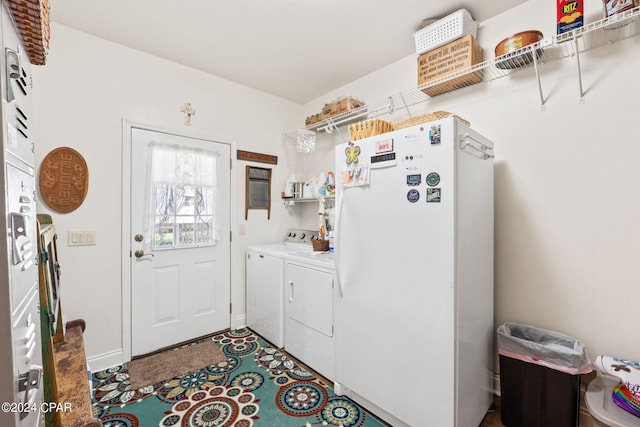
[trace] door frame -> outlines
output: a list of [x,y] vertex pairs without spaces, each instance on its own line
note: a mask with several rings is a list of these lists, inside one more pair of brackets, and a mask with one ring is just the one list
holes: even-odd
[[[121,217],[122,228],[121,241],[121,260],[122,272],[121,281],[122,303],[121,307],[122,323],[122,363],[131,362],[132,350],[131,275],[131,249],[130,244],[131,228],[130,219],[131,205],[130,201],[131,193],[131,149],[132,145],[131,130],[135,128],[150,131],[160,132],[182,137],[202,139],[213,142],[230,145],[230,159],[232,165],[235,151],[235,144],[231,139],[187,131],[162,127],[129,120],[122,119],[122,202]],[[230,230],[234,230],[235,216],[235,186],[234,171],[231,167],[230,180],[230,202],[229,211]],[[230,240],[230,249],[229,266],[230,279],[229,288],[230,298],[233,297],[232,289],[233,275],[232,265],[234,240]],[[232,320],[230,315],[230,325]]]

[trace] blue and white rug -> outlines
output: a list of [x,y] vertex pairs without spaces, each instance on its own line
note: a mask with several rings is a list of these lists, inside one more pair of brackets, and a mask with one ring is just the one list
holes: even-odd
[[95,415],[101,419],[105,427],[166,426],[198,427],[295,427],[329,426],[341,427],[380,427],[384,425],[364,409],[347,398],[335,395],[332,388],[303,368],[281,351],[271,346],[247,328],[219,334],[211,338],[226,356],[227,360],[216,365],[147,387],[136,390],[131,389],[126,364],[93,374],[93,402]]

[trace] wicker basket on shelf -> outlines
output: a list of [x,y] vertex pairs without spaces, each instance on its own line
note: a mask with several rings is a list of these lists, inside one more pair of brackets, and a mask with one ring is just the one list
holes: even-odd
[[29,57],[30,63],[36,65],[45,65],[50,43],[50,8],[48,0],[9,0],[8,4],[24,45]]
[[411,117],[400,121],[393,124],[395,130],[404,128],[424,123],[426,123],[442,119],[451,116],[453,116],[459,121],[467,126],[470,126],[470,122],[454,114],[448,112],[442,111],[437,111],[435,112],[422,114]]
[[318,240],[315,239],[311,240],[313,248],[314,251],[318,251],[325,252],[329,250],[329,241],[327,240]]
[[349,125],[350,138],[353,141],[373,136],[392,131],[394,128],[391,123],[380,119],[370,119]]

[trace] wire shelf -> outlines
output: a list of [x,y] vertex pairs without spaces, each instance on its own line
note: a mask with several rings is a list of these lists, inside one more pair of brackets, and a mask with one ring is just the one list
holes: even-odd
[[540,91],[540,100],[543,107],[545,102],[542,91],[538,66],[542,64],[569,57],[576,57],[578,72],[578,81],[581,101],[583,97],[579,54],[637,36],[640,32],[640,7],[638,7],[589,24],[581,28],[537,42],[496,58],[490,59],[463,70],[453,73],[420,86],[408,89],[380,100],[318,122],[305,128],[309,130],[330,132],[337,127],[349,124],[357,121],[392,113],[398,109],[411,107],[428,101],[429,97],[423,90],[439,85],[445,84],[453,90],[459,89],[476,83],[464,83],[471,81],[489,82],[509,75],[518,69],[534,67]]

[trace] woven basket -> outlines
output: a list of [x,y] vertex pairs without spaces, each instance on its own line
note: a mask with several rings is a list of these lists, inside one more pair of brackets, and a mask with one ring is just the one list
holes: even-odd
[[329,250],[329,241],[327,240],[317,240],[313,239],[315,240],[311,240],[314,252],[315,251],[320,251],[325,252]]
[[435,111],[437,112],[427,113],[411,117],[400,121],[393,124],[394,129],[400,129],[420,124],[434,121],[453,116],[460,122],[466,125],[466,126],[470,126],[470,122],[454,114],[448,112],[442,111]]
[[371,119],[349,125],[350,138],[353,141],[385,133],[394,130],[393,124],[389,122],[379,119]]
[[45,65],[47,55],[49,50],[50,34],[50,9],[48,0],[9,0],[8,4],[21,36],[25,48],[28,54],[31,63],[35,65]]

